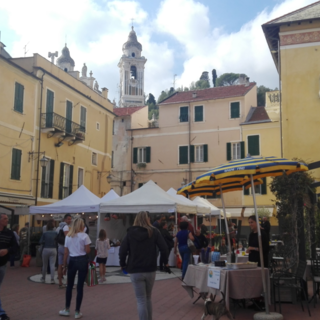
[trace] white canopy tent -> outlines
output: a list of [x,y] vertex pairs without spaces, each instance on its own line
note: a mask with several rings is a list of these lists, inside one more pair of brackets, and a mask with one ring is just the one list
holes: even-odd
[[70,195],[64,199],[55,203],[47,205],[41,206],[30,206],[29,211],[30,214],[53,214],[70,213],[93,212],[99,212],[99,207],[101,199],[88,190],[83,184],[77,190]]
[[148,211],[151,213],[168,213],[178,212],[190,214],[196,214],[198,207],[189,205],[176,198],[175,198],[168,194],[156,184],[151,180],[140,188],[136,190],[131,193],[121,197],[117,199],[111,200],[105,203],[101,203],[100,208],[100,213],[117,213],[136,214],[141,211]]
[[111,190],[100,199],[100,203],[106,202],[112,200],[116,199],[120,197],[112,188]]

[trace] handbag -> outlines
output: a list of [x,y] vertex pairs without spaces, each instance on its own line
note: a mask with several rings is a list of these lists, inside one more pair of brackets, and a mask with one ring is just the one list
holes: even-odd
[[98,281],[96,271],[96,263],[92,261],[88,263],[88,271],[86,281],[88,287],[92,287],[98,285]]
[[32,255],[26,255],[26,253],[23,257],[23,263],[22,261],[21,267],[28,267],[30,266],[31,256]]
[[192,240],[188,238],[187,243],[187,244],[189,248],[192,253],[196,252],[197,249],[196,248],[193,241]]

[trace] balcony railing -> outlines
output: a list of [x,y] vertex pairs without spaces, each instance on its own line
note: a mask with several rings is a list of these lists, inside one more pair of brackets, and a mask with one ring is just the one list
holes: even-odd
[[70,136],[74,136],[76,140],[85,140],[85,127],[66,118],[60,115],[53,112],[49,113],[42,113],[41,116],[41,129],[55,129],[52,131],[59,131],[64,133]]

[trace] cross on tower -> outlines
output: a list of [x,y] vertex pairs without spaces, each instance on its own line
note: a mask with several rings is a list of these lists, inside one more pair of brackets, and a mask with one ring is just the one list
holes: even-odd
[[132,25],[132,30],[133,28],[133,23],[134,19],[132,17],[131,19]]
[[58,57],[58,51],[57,51],[53,53],[49,52],[48,55],[48,57],[51,58],[51,61],[54,65],[54,61],[55,57]]

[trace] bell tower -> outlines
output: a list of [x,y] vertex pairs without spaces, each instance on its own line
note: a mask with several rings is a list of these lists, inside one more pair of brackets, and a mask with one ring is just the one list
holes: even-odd
[[122,50],[123,54],[118,64],[120,71],[120,98],[119,105],[120,107],[139,106],[144,106],[144,66],[147,60],[145,57],[141,56],[142,49],[142,45],[137,41],[137,36],[132,25],[132,29],[129,34],[127,42],[123,44]]

